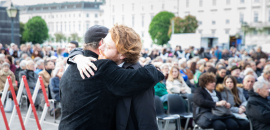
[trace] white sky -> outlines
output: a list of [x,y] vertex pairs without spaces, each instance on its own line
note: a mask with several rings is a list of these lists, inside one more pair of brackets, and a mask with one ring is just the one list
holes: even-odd
[[30,5],[41,4],[52,3],[56,2],[54,3],[70,2],[86,1],[95,1],[93,0],[10,0],[14,3],[12,4],[19,5]]

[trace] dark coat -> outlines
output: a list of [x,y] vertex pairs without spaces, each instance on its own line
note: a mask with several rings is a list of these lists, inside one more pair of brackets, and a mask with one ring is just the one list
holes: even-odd
[[[195,123],[196,123],[202,127],[209,127],[213,120],[220,120],[229,118],[233,118],[233,116],[216,116],[212,114],[211,110],[216,107],[216,102],[214,102],[211,96],[205,89],[205,88],[200,87],[196,89],[193,95],[193,115]],[[215,91],[217,96],[220,102],[222,99],[221,95],[218,91],[214,90]]]
[[56,100],[56,101],[60,101],[59,89],[60,81],[59,77],[54,77],[50,79],[50,85],[49,83],[50,91],[52,98]]
[[[157,130],[158,128],[156,122],[156,117],[155,106],[154,102],[155,92],[153,87],[152,87],[147,90],[146,91],[134,96],[130,97],[122,97],[117,101],[116,112],[116,129],[119,130],[138,130],[136,129],[145,130]],[[129,69],[137,69],[142,67],[139,63],[133,64],[125,63],[122,68]]]
[[[21,82],[23,74],[24,76],[25,74],[28,84],[31,94],[33,94],[34,89],[36,85],[38,78],[39,77],[38,74],[34,73],[34,71],[28,70],[27,69],[22,71],[19,73],[19,82]],[[25,93],[26,95],[26,92]]]
[[[155,86],[155,84],[164,78],[163,74],[161,72],[157,71],[155,67],[151,65],[148,65],[142,68],[136,70],[128,69],[124,69],[117,66],[114,61],[108,60],[99,60],[93,63],[99,68],[95,73],[95,75],[89,78],[83,79],[81,77],[76,64],[72,64],[68,67],[60,81],[60,99],[62,107],[62,118],[58,128],[61,130],[90,129],[97,130],[106,130],[115,129],[115,121],[114,117],[118,96],[131,96],[139,94],[150,88]],[[84,53],[85,56],[91,56],[97,58],[97,55],[93,52],[86,50]]]
[[[120,97],[117,102],[116,109],[116,129],[119,130],[134,130],[138,129],[143,130],[157,130],[158,128],[156,122],[156,117],[154,101],[154,88],[150,88],[147,90],[137,95],[135,95],[131,97]],[[141,66],[138,62],[134,64],[124,63],[123,67],[121,68],[128,69],[137,69],[141,68]],[[79,54],[84,55],[84,51],[83,50],[78,48],[71,51],[69,58],[71,58],[74,56]],[[72,65],[72,62],[68,62],[71,63]]]
[[220,77],[218,73],[216,76],[216,85],[219,84],[223,84],[224,78]]
[[249,96],[250,96],[248,101],[246,109],[246,113],[250,119],[252,123],[254,130],[270,130],[270,104],[269,104],[267,99],[262,97],[256,93],[252,90],[249,91]]

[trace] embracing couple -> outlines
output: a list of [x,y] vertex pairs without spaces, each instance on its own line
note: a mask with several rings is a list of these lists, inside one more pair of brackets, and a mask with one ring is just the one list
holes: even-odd
[[89,28],[85,34],[85,43],[83,49],[75,48],[77,49],[72,50],[68,60],[69,66],[65,72],[60,82],[60,99],[62,107],[62,118],[58,128],[61,130],[116,130],[157,130],[156,115],[154,101],[154,88],[155,84],[164,79],[164,75],[160,72],[152,65],[145,65],[143,68],[138,62],[142,45],[140,37],[133,29],[123,25],[116,25],[112,28],[110,30],[103,26],[96,25]]

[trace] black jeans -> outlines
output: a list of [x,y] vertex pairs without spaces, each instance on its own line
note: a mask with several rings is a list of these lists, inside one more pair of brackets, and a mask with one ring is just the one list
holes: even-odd
[[224,129],[231,130],[248,130],[250,129],[249,122],[248,122],[244,120],[235,119],[231,118],[227,118],[229,119],[219,120],[214,120],[210,126],[211,127],[215,130],[226,130]]

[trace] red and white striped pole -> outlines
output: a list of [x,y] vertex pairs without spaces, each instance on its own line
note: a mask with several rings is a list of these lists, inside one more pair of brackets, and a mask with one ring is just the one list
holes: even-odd
[[[7,119],[5,113],[4,108],[2,102],[3,101],[0,101],[0,106],[1,111],[2,115],[6,128],[6,130],[10,130]],[[1,100],[1,98],[0,96],[0,100]]]

